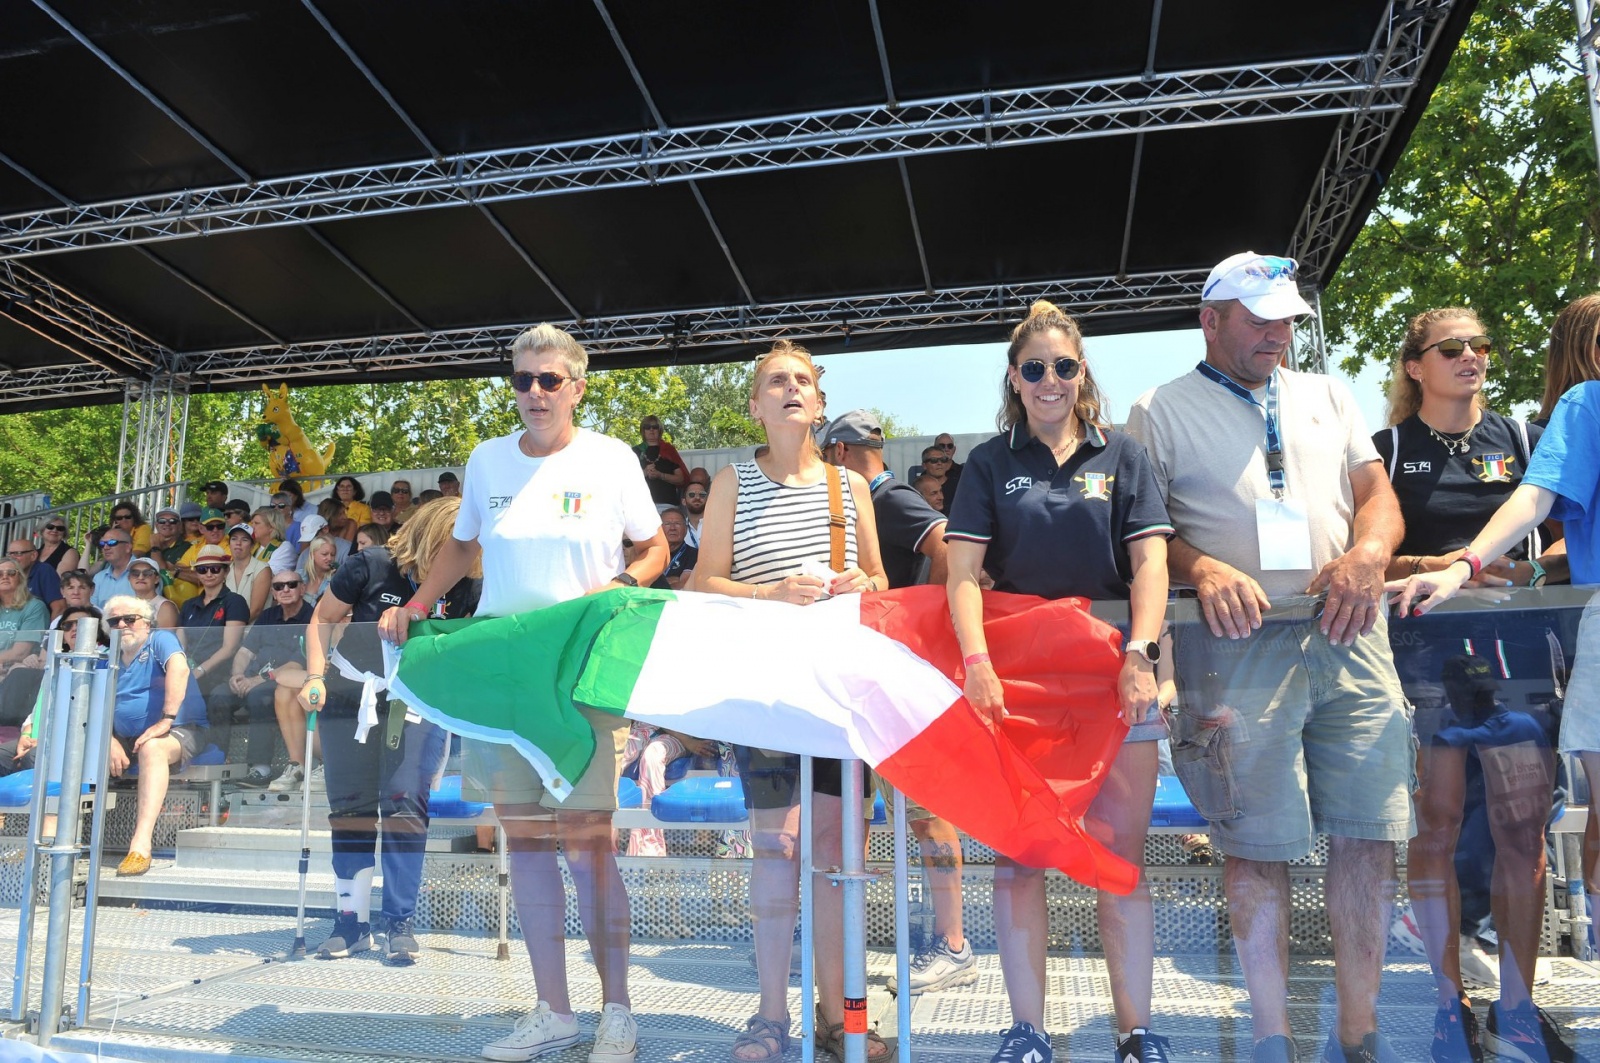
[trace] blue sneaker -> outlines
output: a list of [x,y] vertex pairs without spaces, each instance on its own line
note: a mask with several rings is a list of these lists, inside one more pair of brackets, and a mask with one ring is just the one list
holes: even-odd
[[1152,1034],[1145,1028],[1135,1028],[1125,1037],[1119,1037],[1117,1044],[1117,1063],[1170,1063],[1170,1043],[1167,1038]]
[[990,1063],[1053,1063],[1053,1051],[1048,1037],[1037,1030],[1029,1023],[1021,1022],[1002,1034],[1001,1048],[992,1058]]
[[1496,1001],[1492,1006],[1483,1042],[1485,1049],[1512,1063],[1586,1063],[1585,1058],[1566,1042],[1561,1029],[1544,1011],[1530,1002],[1518,1008],[1502,1009]]
[[1446,1005],[1438,1008],[1430,1054],[1434,1063],[1483,1063],[1483,1048],[1477,1020],[1470,1007],[1464,1006],[1459,999],[1451,999]]

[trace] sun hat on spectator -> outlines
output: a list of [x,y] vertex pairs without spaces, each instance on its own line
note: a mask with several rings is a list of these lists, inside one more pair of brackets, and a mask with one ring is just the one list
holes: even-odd
[[368,501],[369,508],[374,510],[379,509],[394,509],[394,504],[393,497],[389,492],[380,490],[373,493],[370,497]]
[[182,515],[181,511],[177,508],[171,506],[167,506],[156,511],[153,516],[153,519],[169,514],[181,519]]
[[181,505],[179,512],[180,517],[185,520],[194,519],[201,519],[203,511],[199,504],[191,502],[186,502]]
[[884,434],[876,416],[866,409],[856,409],[841,415],[828,426],[825,435],[825,445],[840,443],[882,448],[884,444]]
[[223,512],[219,509],[212,507],[207,507],[202,510],[199,516],[203,525],[208,525],[214,523],[225,523],[226,518]]
[[160,571],[160,566],[154,559],[140,556],[133,559],[130,564],[129,568],[145,565],[159,573]]
[[1225,259],[1212,269],[1202,290],[1201,299],[1206,302],[1239,301],[1254,315],[1267,320],[1280,320],[1298,315],[1314,313],[1311,308],[1300,295],[1297,286],[1298,263],[1293,258],[1260,255],[1254,252],[1242,252]]
[[229,536],[237,534],[243,534],[253,538],[254,534],[253,530],[249,524],[243,523],[237,523],[228,529]]
[[225,548],[219,545],[206,544],[200,548],[196,555],[195,564],[197,565],[208,562],[220,562],[227,563],[232,561],[231,553]]
[[214,491],[226,493],[227,489],[227,485],[223,481],[217,480],[213,480],[204,484],[202,488],[203,492],[210,492]]
[[327,521],[319,515],[313,514],[304,519],[301,523],[300,534],[300,540],[303,544],[308,543],[327,526]]

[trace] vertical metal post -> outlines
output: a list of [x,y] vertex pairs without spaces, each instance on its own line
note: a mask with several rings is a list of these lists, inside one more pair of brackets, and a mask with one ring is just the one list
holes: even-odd
[[1600,95],[1600,67],[1597,63],[1593,30],[1594,5],[1590,0],[1570,0],[1580,34],[1577,47],[1584,72],[1587,100],[1597,155],[1597,166],[1600,166]]
[[800,761],[800,900],[799,915],[801,934],[801,1003],[802,1063],[814,1063],[816,1050],[814,1013],[815,989],[813,964],[814,854],[812,840],[813,822],[812,817],[813,761],[809,755],[802,755]]
[[47,775],[52,716],[57,707],[55,695],[63,634],[58,630],[50,633],[50,653],[41,685],[44,696],[33,718],[33,733],[39,741],[34,753],[36,783],[31,801],[23,866],[23,893],[19,911],[18,945],[15,957],[11,1020],[19,1023],[25,1019],[28,986],[31,975],[33,918],[37,904],[36,887],[38,851],[43,842],[40,833],[47,811],[47,786],[38,782]]
[[120,493],[124,485],[130,415],[130,407],[135,400],[133,396],[139,385],[129,384],[124,387],[124,397],[121,435],[118,451],[118,464],[115,493]]
[[909,944],[909,883],[907,826],[904,794],[895,788],[892,795],[894,842],[894,864],[893,868],[896,970],[898,992],[896,996],[896,1030],[898,1042],[898,1059],[904,1063],[911,1063],[913,1056],[911,1032],[912,995],[910,985]]
[[51,857],[49,900],[38,1044],[47,1048],[60,1023],[64,1000],[64,983],[70,935],[75,868],[82,848],[79,844],[81,792],[97,645],[96,622],[87,617],[78,624],[78,650],[67,656],[72,677],[58,801],[57,830],[51,845],[40,850]]
[[[91,870],[86,884],[85,905],[76,1012],[80,1025],[89,1012],[100,878],[98,871],[103,846],[107,808],[104,798],[109,792],[109,755],[102,755],[98,764],[87,769],[94,777],[96,798],[92,816],[89,848],[87,856]],[[121,665],[120,653],[121,629],[112,628],[110,634],[106,680],[101,696],[98,719],[91,717],[91,725],[98,725],[100,741],[99,749],[108,751],[112,736],[116,691]],[[95,645],[95,640],[91,639],[88,645]]]
[[867,1023],[865,970],[866,889],[865,858],[865,822],[863,816],[862,764],[859,760],[845,759],[841,763],[841,862],[838,888],[842,889],[843,918],[842,922],[844,1019],[844,1063],[866,1063]]
[[[164,479],[180,483],[184,478],[187,432],[189,420],[191,394],[186,384],[183,393],[183,401],[176,460],[169,476]],[[177,505],[178,500],[170,491],[164,500],[165,504]]]
[[504,827],[496,822],[497,861],[498,925],[498,933],[496,951],[496,960],[507,961],[510,955],[508,938],[510,882],[508,845]]

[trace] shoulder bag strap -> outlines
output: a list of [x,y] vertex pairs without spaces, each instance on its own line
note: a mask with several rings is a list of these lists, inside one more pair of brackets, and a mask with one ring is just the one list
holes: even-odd
[[835,572],[843,572],[846,567],[846,522],[839,474],[843,471],[830,466],[827,470],[826,480],[828,489],[830,542],[830,568]]

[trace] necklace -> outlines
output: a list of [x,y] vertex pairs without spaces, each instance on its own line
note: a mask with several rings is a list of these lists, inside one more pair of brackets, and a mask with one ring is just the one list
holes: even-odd
[[1432,437],[1438,442],[1445,447],[1448,452],[1466,454],[1470,448],[1470,439],[1478,425],[1476,423],[1460,436],[1452,437],[1439,431],[1424,421],[1423,423]]

